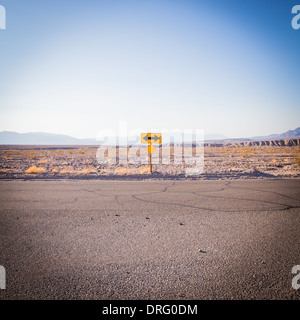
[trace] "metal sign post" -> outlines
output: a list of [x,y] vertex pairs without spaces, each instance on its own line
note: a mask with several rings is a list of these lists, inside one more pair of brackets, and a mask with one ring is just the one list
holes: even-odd
[[150,173],[152,173],[152,153],[157,149],[152,145],[153,143],[157,144],[161,144],[162,140],[162,138],[161,133],[142,133],[141,136],[141,143],[147,143],[148,145],[149,162],[150,166]]

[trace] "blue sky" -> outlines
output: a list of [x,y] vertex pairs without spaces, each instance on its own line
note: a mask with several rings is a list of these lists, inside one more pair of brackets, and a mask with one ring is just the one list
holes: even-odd
[[7,30],[0,30],[0,131],[35,132],[46,132],[66,134],[80,138],[95,137],[103,127],[114,128],[119,121],[127,120],[129,128],[204,129],[206,133],[220,133],[230,137],[243,137],[279,133],[299,126],[300,112],[300,30],[295,30],[291,27],[292,7],[300,2],[287,0],[197,0],[135,0],[85,1],[67,0],[63,1],[49,0],[0,0],[0,4],[6,8]]

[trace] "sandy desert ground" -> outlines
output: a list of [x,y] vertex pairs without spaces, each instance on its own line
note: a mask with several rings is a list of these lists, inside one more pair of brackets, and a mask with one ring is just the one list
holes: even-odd
[[[149,164],[133,164],[129,161],[116,165],[114,156],[106,155],[107,163],[99,164],[96,157],[98,146],[2,146],[0,148],[0,179],[43,179],[47,178],[54,179],[66,178],[93,179],[131,178],[140,179],[157,178],[186,179],[185,168],[190,166],[185,163],[174,163],[173,156],[167,165],[164,160],[162,164],[153,164],[153,173],[149,174]],[[202,174],[189,178],[196,179],[222,179],[269,178],[300,178],[300,145],[286,146],[262,145],[255,146],[237,144],[225,145],[207,144],[204,148],[204,169]],[[147,161],[147,154],[145,150],[134,147],[130,151],[138,154],[143,161]],[[124,157],[129,150],[125,147],[119,149],[119,155]],[[181,148],[175,146],[174,150],[177,154],[181,153]]]

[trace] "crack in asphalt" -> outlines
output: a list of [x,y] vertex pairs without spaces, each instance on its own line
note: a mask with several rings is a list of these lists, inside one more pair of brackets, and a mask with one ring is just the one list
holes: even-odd
[[[273,204],[282,206],[286,207],[290,207],[292,205],[287,204],[283,204],[275,202],[263,200],[247,198],[240,198],[230,197],[220,196],[204,195],[200,193],[194,192],[190,192],[193,194],[204,197],[210,198],[214,198],[230,200],[237,200],[257,202]],[[294,207],[293,205],[292,207]]]
[[118,199],[118,197],[121,197],[119,195],[115,195],[114,199],[117,204],[121,206],[123,206],[123,205]]
[[272,207],[265,208],[245,209],[230,210],[220,209],[215,209],[204,207],[194,206],[186,204],[169,202],[165,202],[141,199],[136,196],[137,195],[132,195],[131,197],[136,200],[143,202],[159,204],[166,205],[171,205],[184,207],[188,207],[194,209],[202,210],[206,210],[212,212],[221,212],[219,211],[231,213],[243,211],[244,212],[250,212],[257,211],[259,212],[272,210],[275,211],[280,211],[287,210],[295,208],[300,208],[300,206],[285,205],[285,207],[284,208]]
[[[273,208],[269,207],[269,208],[245,210],[242,211],[256,211],[273,210],[277,211],[288,210],[294,208],[299,208],[300,206],[296,206],[288,204],[284,204],[276,202],[264,200],[247,198],[239,198],[220,196],[214,196],[201,193],[212,192],[218,192],[225,191],[227,187],[234,188],[247,189],[252,190],[258,192],[264,192],[282,196],[293,200],[300,201],[300,200],[286,195],[271,191],[254,189],[255,188],[240,187],[236,187],[231,185],[231,181],[227,181],[221,189],[215,190],[204,190],[200,192],[182,192],[180,193],[193,194],[199,196],[212,198],[219,199],[219,198],[231,200],[241,200],[246,201],[259,202],[267,204],[272,204],[278,206],[282,206],[285,208],[279,208],[277,207]],[[136,200],[145,202],[149,202],[158,204],[173,205],[192,208],[197,209],[212,211],[220,211],[220,209],[216,209],[196,206],[186,204],[169,202],[165,202],[149,200],[142,199],[138,198],[139,194],[135,194],[131,196]],[[228,212],[236,212],[241,210],[223,210],[221,211]],[[169,188],[165,188],[164,193]],[[171,185],[174,186],[175,182]]]
[[135,195],[131,195],[132,198],[139,201],[143,202],[159,204],[170,205],[175,205],[179,206],[192,208],[197,209],[201,209],[211,211],[216,211],[213,209],[207,208],[194,206],[185,204],[176,203],[168,202],[164,202],[149,200],[141,199],[139,198]]
[[[229,186],[229,188],[251,190],[260,193],[262,192],[272,194],[296,201],[300,201],[299,199],[273,191],[256,189],[254,188],[233,186],[230,181],[226,181],[220,189],[212,190],[206,190],[187,192],[183,190],[169,190],[178,185],[174,180],[171,184],[161,185],[161,182],[155,180],[155,184],[162,186],[161,190],[128,194],[117,193],[109,194],[103,194],[103,189],[99,188],[94,190],[86,189],[79,190],[80,193],[82,191],[94,194],[96,198],[105,197],[113,197],[114,201],[120,206],[125,206],[120,199],[122,197],[129,197],[137,201],[162,205],[167,205],[185,207],[198,210],[205,210],[211,212],[216,212],[221,211],[225,212],[250,211],[258,211],[273,210],[278,211],[287,210],[295,208],[300,208],[300,206],[288,204],[289,203],[280,203],[273,201],[264,200],[249,198],[240,198],[227,196],[213,195],[208,195],[207,193],[219,192],[226,191]],[[154,199],[148,200],[140,197],[142,196],[162,194],[163,193],[167,193],[171,194],[178,193],[190,194],[199,197],[229,200],[238,200],[254,202],[274,205],[277,207],[271,207],[261,208],[228,210],[224,209],[217,209],[205,207],[184,203],[155,200]],[[81,198],[77,195],[73,200],[61,202],[58,199],[57,204],[71,204],[76,202]],[[33,200],[30,202],[41,202]],[[26,200],[18,200],[22,202]],[[193,201],[192,199],[187,201]]]
[[280,193],[272,191],[265,190],[261,190],[253,188],[245,187],[238,187],[230,185],[228,185],[229,187],[234,188],[250,190],[258,192],[270,193],[276,195],[277,195],[288,198],[293,200],[298,201],[300,202],[300,199],[297,199]]
[[[58,203],[61,204],[70,204],[74,203],[80,199],[76,196],[73,200],[69,201],[60,202],[60,200],[58,200]],[[53,200],[48,200],[51,201]]]
[[[259,211],[272,210],[279,211],[288,210],[294,208],[300,208],[300,206],[296,206],[288,204],[284,204],[271,201],[256,199],[239,198],[220,196],[214,196],[201,193],[212,192],[218,192],[225,191],[226,187],[237,188],[231,185],[231,181],[227,181],[221,189],[215,190],[204,190],[200,192],[187,192],[181,191],[181,193],[189,194],[193,194],[197,196],[207,197],[211,198],[220,199],[220,198],[230,200],[241,200],[246,201],[259,202],[267,204],[272,204],[278,206],[282,206],[285,208],[279,208],[277,207],[273,208],[271,207],[259,209],[243,209],[243,211],[251,212],[252,211]],[[195,206],[186,204],[170,202],[166,202],[150,200],[142,199],[138,197],[144,194],[134,194],[130,196],[136,200],[144,202],[149,202],[157,204],[170,205],[178,206],[187,207],[194,209],[206,210],[213,212],[220,211],[221,209],[216,209],[204,207]],[[300,200],[275,192],[263,190],[259,190],[252,188],[241,187],[240,189],[250,189],[257,192],[265,192],[283,196],[284,197],[299,201]],[[223,213],[224,212],[237,212],[242,209],[234,210],[227,210],[222,209]],[[164,192],[167,191],[168,188],[165,188]],[[171,185],[174,186],[175,182]],[[148,194],[153,194],[152,192]]]
[[[133,195],[137,195],[135,194],[119,194],[121,193],[106,194],[98,193],[97,191],[102,189],[93,190],[83,189],[81,190],[84,191],[92,193],[100,197],[114,197],[115,201],[117,201],[120,205],[120,203],[117,199],[117,197],[121,197],[122,196],[126,197],[127,196],[131,197]],[[174,180],[173,183],[171,185],[163,186],[165,187],[161,190],[148,192],[140,193],[136,194],[138,195],[145,195],[158,194],[166,192],[172,187],[175,186],[176,182]]]
[[[236,188],[255,191],[259,193],[263,192],[281,196],[295,201],[300,201],[300,200],[277,192],[265,190],[260,190],[252,188],[244,187],[236,187],[231,184],[231,181],[226,181],[221,189],[213,190],[201,190],[200,192],[194,191],[192,192],[178,191],[178,193],[192,194],[196,196],[204,197],[209,198],[229,200],[238,200],[254,202],[269,204],[274,205],[277,207],[272,207],[252,209],[243,209],[243,211],[254,211],[274,210],[278,211],[287,210],[294,208],[299,208],[299,206],[284,203],[280,203],[272,201],[249,198],[240,198],[225,196],[219,196],[209,195],[206,193],[217,192],[221,192],[227,190],[227,187]],[[102,189],[91,190],[87,189],[81,189],[84,191],[95,194],[97,198],[98,197],[114,197],[114,201],[120,206],[125,206],[119,199],[121,197],[130,197],[135,200],[148,203],[154,203],[160,205],[168,205],[185,207],[193,209],[202,210],[213,212],[220,211],[221,209],[208,208],[190,204],[173,202],[168,202],[153,200],[142,199],[141,196],[148,195],[152,195],[164,193],[168,192],[173,193],[170,189],[177,185],[175,180],[170,184],[164,185],[162,190],[155,191],[138,193],[130,194],[123,194],[119,193],[115,194],[105,194],[101,193]],[[221,210],[225,212],[235,212],[240,211],[240,209],[236,210]],[[79,197],[76,197],[73,201],[65,202],[65,204],[69,203],[73,203],[77,201]],[[159,182],[155,180],[155,184],[159,184]],[[282,208],[278,208],[279,205]]]
[[[228,212],[236,212],[242,210],[240,209],[234,210],[218,209],[203,207],[191,204],[156,200],[153,199],[149,200],[141,198],[143,196],[160,194],[165,193],[181,193],[194,195],[198,197],[229,200],[238,200],[254,202],[274,205],[277,207],[271,207],[252,209],[243,209],[243,211],[254,211],[274,210],[278,211],[287,210],[294,208],[299,208],[300,206],[288,204],[289,203],[280,203],[273,201],[264,200],[249,198],[240,198],[227,196],[213,195],[208,195],[207,193],[227,191],[227,187],[237,189],[242,189],[254,191],[259,193],[263,192],[279,196],[299,202],[300,200],[290,196],[280,193],[274,191],[264,190],[246,187],[238,187],[232,185],[231,181],[226,181],[220,189],[214,190],[206,190],[187,192],[183,190],[174,191],[170,190],[176,186],[176,181],[161,186],[161,182],[155,180],[155,184],[159,185],[162,189],[155,191],[127,194],[118,193],[108,194],[103,194],[103,189],[99,188],[94,190],[86,189],[78,190],[94,194],[97,197],[113,197],[115,202],[120,206],[125,206],[120,199],[122,197],[130,197],[135,200],[147,203],[154,203],[160,205],[168,205],[185,207],[198,210],[205,210],[211,212],[221,211]],[[55,204],[72,204],[76,202],[80,199],[77,195],[73,200],[61,202],[59,199]],[[41,202],[33,200],[30,202]],[[26,201],[24,200],[16,200],[19,201]]]

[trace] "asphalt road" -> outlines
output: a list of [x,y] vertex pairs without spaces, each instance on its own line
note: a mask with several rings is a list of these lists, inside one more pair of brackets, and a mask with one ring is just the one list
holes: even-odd
[[300,299],[300,290],[292,289],[292,267],[300,264],[300,180],[187,181],[98,181],[62,180],[58,181],[0,181],[0,264],[6,268],[6,290],[0,290],[0,299]]

